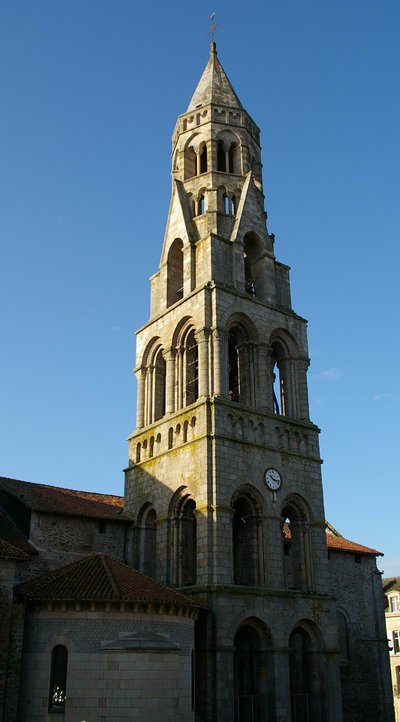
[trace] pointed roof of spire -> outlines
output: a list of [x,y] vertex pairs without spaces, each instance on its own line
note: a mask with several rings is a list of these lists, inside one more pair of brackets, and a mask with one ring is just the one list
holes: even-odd
[[194,110],[198,107],[210,104],[220,105],[237,108],[243,107],[230,82],[217,56],[216,43],[213,41],[210,48],[210,58],[190,102],[186,112]]

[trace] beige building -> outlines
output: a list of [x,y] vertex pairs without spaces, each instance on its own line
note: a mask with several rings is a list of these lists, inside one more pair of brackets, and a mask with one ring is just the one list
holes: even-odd
[[159,269],[151,279],[151,318],[137,333],[137,428],[130,437],[124,499],[0,479],[0,502],[4,513],[3,636],[7,649],[3,654],[2,722],[51,720],[55,711],[70,722],[147,720],[213,722],[394,722],[381,582],[376,566],[377,551],[345,539],[325,521],[318,428],[309,417],[307,383],[308,353],[306,321],[292,308],[288,267],[275,257],[275,238],[266,225],[259,129],[233,90],[212,42],[209,60],[186,111],[178,118],[172,142],[172,195]]
[[389,644],[390,654],[390,662],[394,704],[396,718],[396,722],[400,722],[400,577],[387,578],[383,580],[383,589],[385,596],[385,614],[387,635]]

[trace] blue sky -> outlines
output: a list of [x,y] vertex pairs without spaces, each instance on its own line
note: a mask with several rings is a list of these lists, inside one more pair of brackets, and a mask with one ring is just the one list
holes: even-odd
[[218,55],[241,101],[261,129],[265,189],[270,231],[276,233],[276,257],[291,266],[293,308],[309,320],[311,417],[320,427],[326,516],[347,537],[386,552],[381,567],[387,575],[400,574],[400,550],[398,546],[399,468],[400,356],[398,299],[399,239],[399,57],[400,5],[397,0],[298,0],[198,3],[135,4],[130,0],[17,0],[2,5],[0,21],[1,114],[0,225],[0,338],[0,473],[16,478],[102,492],[123,493],[123,469],[127,459],[126,438],[135,426],[134,331],[147,320],[149,311],[148,277],[157,270],[169,202],[171,137],[177,116],[184,112],[209,56],[209,13],[216,10]]

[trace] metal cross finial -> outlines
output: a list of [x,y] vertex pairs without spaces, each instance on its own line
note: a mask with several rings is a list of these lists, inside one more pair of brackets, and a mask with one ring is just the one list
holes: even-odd
[[217,25],[214,21],[215,21],[215,16],[216,14],[214,10],[210,16],[211,24],[211,25],[209,33],[211,36],[211,41],[214,42],[214,36]]

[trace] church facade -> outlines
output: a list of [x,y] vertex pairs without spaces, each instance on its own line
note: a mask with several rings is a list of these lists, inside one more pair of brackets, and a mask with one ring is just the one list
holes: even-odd
[[[9,641],[1,663],[10,673],[3,687],[3,721],[48,720],[55,711],[72,720],[172,720],[212,722],[394,722],[381,584],[374,550],[343,539],[325,520],[317,426],[309,418],[307,383],[308,355],[306,321],[292,309],[288,267],[275,258],[275,238],[266,227],[259,129],[241,103],[221,65],[213,42],[209,60],[186,112],[179,117],[173,134],[171,202],[158,272],[151,279],[150,319],[137,333],[137,429],[130,437],[124,498],[69,492],[3,479],[0,486],[4,518],[19,530],[3,534],[4,597],[3,638]],[[85,624],[91,635],[91,644],[85,642]]]

